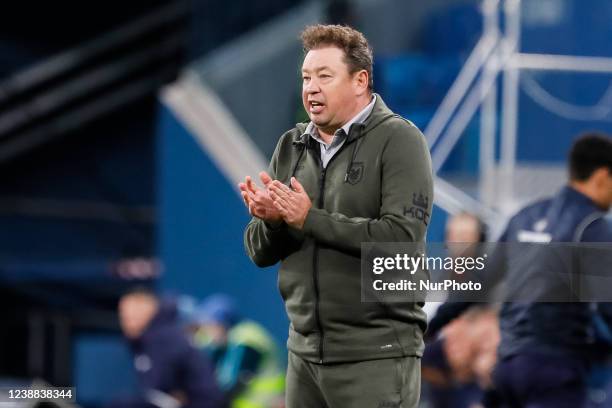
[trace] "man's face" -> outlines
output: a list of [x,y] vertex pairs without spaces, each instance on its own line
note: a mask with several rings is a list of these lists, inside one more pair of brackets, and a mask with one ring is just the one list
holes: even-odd
[[597,203],[597,205],[604,209],[608,210],[612,205],[612,172],[606,167],[600,167],[593,172],[587,180],[579,183],[586,187],[590,193],[589,197]]
[[144,331],[157,312],[158,308],[158,302],[154,297],[144,294],[129,294],[120,299],[119,306],[119,319],[122,330],[127,338],[132,339],[138,338]]
[[602,179],[602,187],[601,187],[603,199],[602,201],[607,204],[608,208],[612,207],[612,171],[605,169],[605,175]]
[[226,345],[228,338],[228,330],[223,325],[216,323],[206,323],[203,327],[211,342],[217,345]]
[[334,46],[329,46],[321,48],[310,50],[305,57],[302,68],[303,87],[302,91],[303,105],[311,120],[316,126],[327,134],[332,134],[354,116],[358,103],[357,97],[365,91],[363,85],[358,82],[357,73],[350,75],[347,65],[344,61],[344,51]]
[[480,241],[480,227],[478,222],[474,217],[461,214],[450,219],[446,232],[446,242],[449,243],[449,252],[452,257],[469,256],[474,256],[476,248],[474,244]]

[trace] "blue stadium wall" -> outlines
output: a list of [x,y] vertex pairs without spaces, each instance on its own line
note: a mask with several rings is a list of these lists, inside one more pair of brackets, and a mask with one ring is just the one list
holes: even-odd
[[269,329],[280,345],[284,346],[287,338],[288,324],[281,298],[277,290],[277,267],[262,269],[252,264],[243,247],[243,230],[249,220],[249,216],[234,186],[224,176],[190,133],[167,107],[160,105],[157,140],[158,218],[158,252],[165,268],[160,282],[162,290],[168,293],[193,295],[200,299],[210,294],[222,292],[235,296],[244,316],[259,322]]

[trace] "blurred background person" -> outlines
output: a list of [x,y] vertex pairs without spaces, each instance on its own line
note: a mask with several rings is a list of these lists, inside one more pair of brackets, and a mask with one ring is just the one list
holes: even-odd
[[[556,254],[551,258],[549,246],[538,247],[538,251],[525,252],[526,245],[501,247],[494,257],[501,259],[507,270],[504,277],[501,270],[487,269],[487,274],[493,283],[504,278],[507,293],[530,294],[529,301],[515,298],[502,304],[499,317],[501,338],[498,350],[498,361],[492,376],[497,402],[516,407],[582,407],[587,401],[589,371],[593,363],[602,363],[609,357],[611,349],[609,330],[612,324],[612,303],[592,303],[588,299],[545,301],[559,289],[557,281],[549,279],[548,271],[559,273],[569,267],[572,275],[579,274],[588,277],[610,272],[610,260],[608,252],[593,265],[576,264]],[[500,239],[501,243],[523,243],[548,244],[558,242],[588,243],[597,242],[612,243],[612,224],[606,214],[612,204],[612,138],[607,135],[590,132],[577,139],[568,155],[568,183],[554,197],[534,203],[522,209],[511,219]],[[473,305],[448,302],[440,307],[430,326],[433,333]],[[563,255],[571,254],[572,248],[561,249]],[[573,279],[568,286],[572,289]],[[531,252],[536,256],[526,256]]]
[[427,344],[423,360],[422,378],[426,383],[425,391],[427,399],[432,407],[439,408],[451,407],[456,408],[471,408],[479,405],[485,392],[491,387],[491,376],[496,360],[497,347],[500,340],[496,309],[486,305],[479,307],[475,307],[465,314],[449,323],[442,331],[439,339]]
[[177,320],[177,311],[175,302],[160,300],[149,288],[137,288],[121,297],[119,304],[119,316],[121,328],[130,345],[134,358],[134,367],[137,373],[140,389],[140,398],[131,400],[117,401],[113,407],[204,408],[222,408],[222,399],[214,378],[212,367],[206,356],[202,355],[191,345]]
[[[496,309],[485,304],[472,310],[449,324],[443,329],[439,336],[427,335],[432,340],[426,345],[422,373],[428,399],[432,406],[438,408],[450,407],[465,408],[473,407],[481,401],[484,389],[490,386],[490,377],[496,358],[496,351],[499,340],[499,333]],[[464,211],[451,217],[447,223],[445,238],[450,256],[477,256],[480,249],[475,244],[486,241],[486,227],[476,215]],[[461,276],[451,273],[455,279]]]
[[[464,243],[468,244],[485,242],[487,237],[486,232],[486,228],[481,220],[476,215],[466,212],[461,212],[451,217],[448,221],[446,227],[445,242],[453,244],[460,243]],[[455,246],[450,246],[451,251]]]
[[241,318],[236,302],[229,295],[215,294],[207,298],[195,309],[191,326],[196,328],[193,339],[196,346],[212,359],[215,367],[216,379],[230,407],[235,408],[275,408],[284,406],[284,372],[280,359],[281,353],[273,338],[264,327],[254,321]]

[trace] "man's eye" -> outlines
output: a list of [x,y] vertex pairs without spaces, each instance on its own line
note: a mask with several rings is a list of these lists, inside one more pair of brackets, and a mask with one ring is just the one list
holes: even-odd
[[321,74],[320,77],[323,78],[329,78],[332,76],[328,74]]
[[303,80],[306,81],[310,80],[310,77],[303,77]]

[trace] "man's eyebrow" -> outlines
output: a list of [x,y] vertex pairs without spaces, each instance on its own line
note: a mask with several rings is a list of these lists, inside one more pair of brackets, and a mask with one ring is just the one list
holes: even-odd
[[[314,69],[314,72],[318,72],[326,69],[331,71],[331,68],[327,66],[322,66]],[[307,73],[311,71],[307,69],[302,69],[302,73]]]

